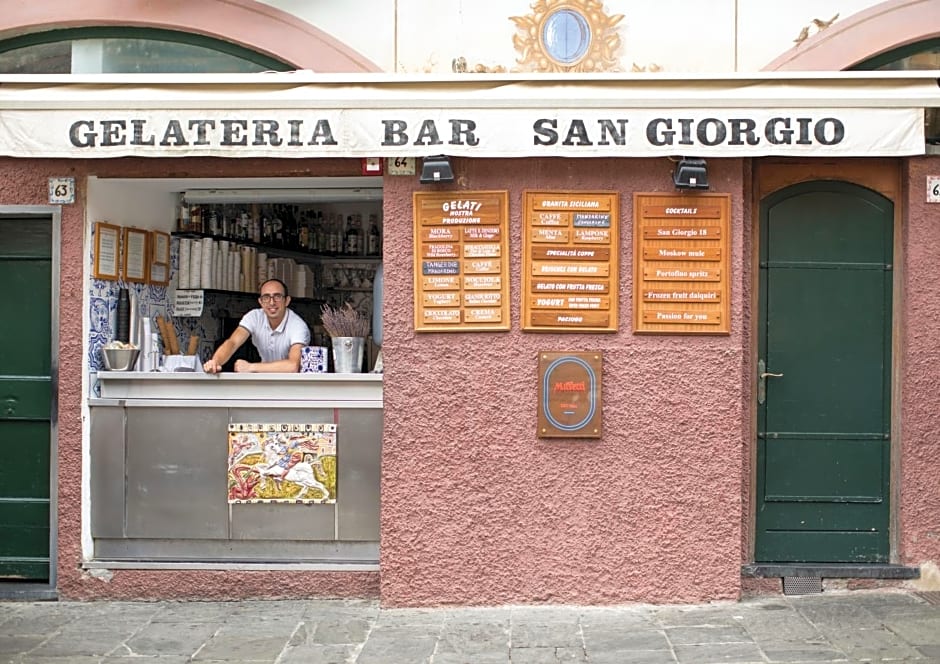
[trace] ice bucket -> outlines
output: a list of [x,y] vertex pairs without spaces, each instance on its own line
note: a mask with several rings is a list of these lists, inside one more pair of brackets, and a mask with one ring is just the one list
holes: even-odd
[[332,341],[334,365],[334,369],[335,373],[361,373],[362,369],[365,341],[365,337],[333,337]]

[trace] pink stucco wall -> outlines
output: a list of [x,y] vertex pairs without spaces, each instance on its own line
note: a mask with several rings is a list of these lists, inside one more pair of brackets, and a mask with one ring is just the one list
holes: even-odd
[[[413,177],[385,178],[385,428],[383,444],[381,574],[118,570],[95,576],[81,569],[81,412],[83,205],[85,175],[132,177],[354,175],[359,160],[151,160],[77,161],[0,159],[0,205],[44,204],[49,176],[75,175],[79,181],[79,202],[62,208],[58,473],[58,589],[64,598],[184,598],[378,596],[389,606],[450,604],[688,602],[737,597],[741,589],[740,564],[749,559],[749,494],[751,483],[750,310],[753,256],[748,164],[739,160],[709,160],[711,190],[732,194],[731,335],[718,337],[633,335],[632,330],[632,192],[672,191],[668,160],[543,159],[539,160],[453,160],[458,180],[443,190],[509,190],[512,331],[499,333],[417,334],[413,331],[412,192],[421,187]],[[902,222],[898,334],[901,435],[897,469],[898,562],[911,565],[940,560],[939,408],[932,388],[940,353],[940,307],[935,289],[940,229],[935,205],[924,204],[926,175],[937,172],[935,156],[909,160]],[[613,190],[621,193],[620,327],[617,334],[537,334],[520,332],[521,196],[525,189]],[[543,440],[536,437],[536,354],[542,350],[603,350],[604,437],[599,440]]]
[[[503,333],[415,334],[413,326],[411,179],[386,178],[385,228],[385,431],[383,444],[382,599],[387,605],[529,603],[691,602],[739,596],[746,440],[744,322],[744,283],[750,279],[743,238],[751,232],[742,217],[744,167],[740,160],[709,160],[711,190],[732,194],[731,336],[641,336],[632,334],[632,192],[673,191],[669,160],[544,159],[538,160],[456,160],[454,189],[509,190],[512,300],[512,331]],[[614,190],[621,193],[620,327],[617,334],[537,334],[520,332],[521,194],[526,189]],[[536,356],[542,350],[603,350],[603,438],[599,440],[544,440],[536,438]]]
[[930,561],[940,564],[940,398],[936,388],[940,354],[940,287],[936,272],[940,261],[940,205],[925,203],[927,175],[940,175],[940,157],[925,157],[908,160],[907,218],[903,226],[904,250],[902,293],[904,308],[901,324],[903,349],[901,355],[901,440],[899,484],[901,500],[899,513],[900,527],[899,549],[902,562],[915,566]]

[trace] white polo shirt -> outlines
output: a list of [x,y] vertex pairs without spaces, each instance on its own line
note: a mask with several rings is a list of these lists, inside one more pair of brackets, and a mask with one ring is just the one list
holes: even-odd
[[287,359],[291,345],[298,344],[304,346],[309,345],[310,337],[310,332],[309,328],[302,318],[289,309],[286,310],[286,315],[277,328],[271,329],[263,309],[257,308],[250,311],[241,319],[239,326],[244,328],[250,333],[252,340],[263,362],[270,362]]

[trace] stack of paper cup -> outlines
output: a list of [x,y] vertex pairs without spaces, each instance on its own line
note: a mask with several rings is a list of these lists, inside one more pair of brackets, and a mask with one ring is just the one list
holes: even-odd
[[190,265],[192,240],[188,238],[180,238],[179,245],[179,258],[178,281],[178,289],[190,289]]
[[206,289],[211,289],[215,287],[213,280],[213,268],[212,263],[214,255],[214,241],[210,238],[205,238],[201,240],[202,246],[201,283],[201,288]]
[[202,251],[203,245],[199,242],[193,242],[191,247],[189,283],[190,287],[200,288],[202,281],[201,273],[202,261]]

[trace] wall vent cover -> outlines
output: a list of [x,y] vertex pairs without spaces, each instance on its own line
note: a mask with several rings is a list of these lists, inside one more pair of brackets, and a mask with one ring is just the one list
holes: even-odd
[[783,577],[783,591],[785,595],[795,595],[818,594],[822,592],[822,577],[789,576]]

